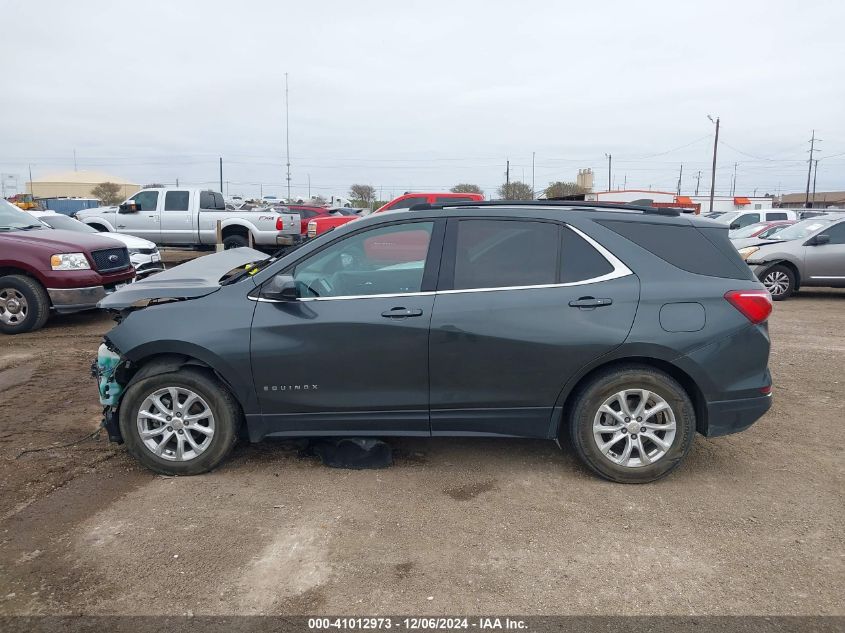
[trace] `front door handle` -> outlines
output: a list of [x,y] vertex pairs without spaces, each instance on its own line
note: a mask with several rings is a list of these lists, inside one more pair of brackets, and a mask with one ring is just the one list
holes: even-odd
[[424,310],[402,307],[396,307],[381,313],[383,317],[396,319],[399,318],[415,317],[422,316]]
[[569,307],[586,308],[593,308],[605,306],[612,304],[612,299],[608,298],[598,298],[587,296],[589,297],[583,297],[569,302]]

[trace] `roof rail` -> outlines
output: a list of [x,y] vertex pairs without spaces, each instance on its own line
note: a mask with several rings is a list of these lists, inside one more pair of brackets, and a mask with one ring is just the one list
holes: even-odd
[[675,208],[655,207],[616,202],[584,201],[558,200],[550,199],[548,200],[502,200],[480,201],[460,201],[445,203],[425,203],[413,205],[409,210],[425,210],[458,207],[500,207],[523,206],[579,207],[586,210],[595,209],[609,209],[629,211],[639,211],[645,214],[677,217],[681,215],[680,210]]

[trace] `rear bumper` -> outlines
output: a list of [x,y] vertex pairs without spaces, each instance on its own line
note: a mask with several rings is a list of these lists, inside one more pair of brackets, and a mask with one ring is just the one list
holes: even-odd
[[290,235],[292,234],[286,234],[282,235],[278,235],[276,238],[276,246],[290,246],[295,245],[302,241],[302,238],[300,234]]
[[707,402],[707,427],[703,435],[709,437],[716,437],[740,432],[748,428],[768,411],[772,404],[772,395],[768,394],[763,396],[739,399]]

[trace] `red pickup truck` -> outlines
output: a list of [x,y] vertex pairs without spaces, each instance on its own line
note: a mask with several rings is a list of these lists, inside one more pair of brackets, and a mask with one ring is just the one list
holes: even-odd
[[[403,209],[408,209],[414,205],[427,203],[432,204],[471,202],[484,200],[483,194],[463,193],[439,192],[441,193],[407,193],[392,200],[374,211],[374,213]],[[331,229],[349,222],[361,216],[356,215],[348,216],[326,216],[316,217],[309,221],[307,227],[307,237],[312,238]]]
[[0,333],[17,334],[39,329],[46,323],[51,309],[59,313],[69,313],[95,308],[98,301],[117,288],[131,281],[135,275],[127,248],[112,239],[91,234],[52,229],[33,216],[0,199]]

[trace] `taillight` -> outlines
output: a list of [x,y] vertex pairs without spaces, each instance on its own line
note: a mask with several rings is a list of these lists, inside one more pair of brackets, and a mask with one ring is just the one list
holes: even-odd
[[276,231],[280,231],[284,229],[284,221],[283,216],[279,216],[276,220]]
[[308,223],[307,228],[307,235],[310,239],[317,235],[317,223],[313,220]]
[[763,322],[770,316],[772,309],[772,302],[770,293],[765,290],[733,290],[728,292],[724,295],[725,299],[754,324],[758,324]]

